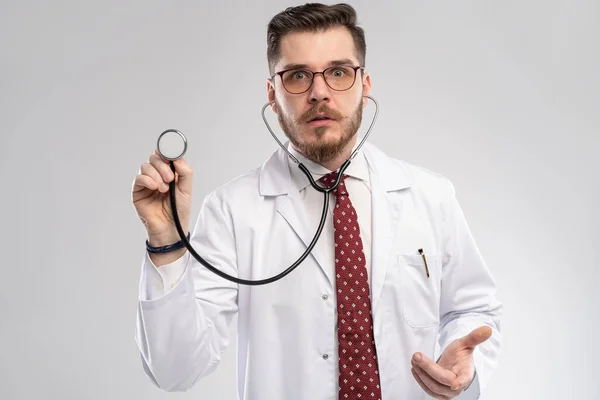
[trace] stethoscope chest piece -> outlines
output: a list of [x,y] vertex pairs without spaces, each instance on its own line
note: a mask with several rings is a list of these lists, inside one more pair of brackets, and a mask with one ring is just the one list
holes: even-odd
[[157,143],[157,150],[163,158],[170,161],[174,161],[181,158],[187,150],[187,139],[183,133],[174,129],[167,129],[159,137]]

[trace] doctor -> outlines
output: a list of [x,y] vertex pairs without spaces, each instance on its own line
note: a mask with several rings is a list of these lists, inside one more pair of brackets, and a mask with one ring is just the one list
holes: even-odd
[[[184,391],[215,370],[229,343],[229,323],[238,314],[237,355],[238,397],[243,400],[420,399],[477,399],[483,392],[499,360],[501,304],[495,297],[495,283],[478,250],[455,195],[453,184],[446,177],[390,157],[367,141],[351,163],[331,201],[326,226],[312,254],[293,273],[272,284],[261,286],[236,285],[203,268],[184,248],[160,252],[159,247],[177,244],[179,237],[172,218],[167,184],[175,179],[178,209],[184,230],[189,230],[193,169],[183,158],[175,161],[176,175],[155,151],[142,166],[133,184],[132,201],[147,231],[148,246],[144,253],[140,279],[136,337],[145,371],[156,386],[166,391]],[[288,148],[324,186],[331,183],[337,170],[359,143],[357,133],[371,87],[371,77],[365,70],[365,38],[352,6],[308,4],[286,10],[273,17],[268,26],[268,60],[271,76],[266,82],[267,96],[289,141]],[[275,275],[292,264],[308,245],[319,222],[323,195],[315,191],[295,164],[279,149],[260,167],[221,186],[205,198],[189,242],[203,258],[226,273],[246,279],[261,279]]]

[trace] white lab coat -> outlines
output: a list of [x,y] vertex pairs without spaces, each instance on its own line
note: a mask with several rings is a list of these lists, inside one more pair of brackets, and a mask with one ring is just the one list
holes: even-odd
[[[497,365],[500,345],[500,319],[503,307],[495,297],[495,283],[478,250],[456,198],[452,183],[442,176],[400,160],[392,159],[367,142],[363,148],[370,172],[372,195],[372,312],[383,400],[429,398],[411,376],[411,356],[418,351],[435,361],[450,342],[483,325],[493,328],[493,336],[474,351],[476,378],[459,399],[478,399]],[[336,307],[333,271],[316,249],[297,269],[280,281],[264,286],[239,286],[217,276],[201,265],[187,253],[180,261],[187,264],[182,279],[162,296],[147,301],[144,297],[149,259],[145,253],[141,278],[136,337],[146,372],[155,384],[166,391],[184,391],[215,369],[229,342],[229,324],[234,314],[238,312],[237,359],[238,396],[240,400],[337,400]],[[285,153],[280,148],[259,168],[215,190],[204,201],[190,242],[203,258],[227,273],[247,279],[260,279],[278,274],[302,253],[312,238],[319,222],[306,219],[297,191],[293,189]],[[419,249],[424,249],[430,274],[428,279]]]

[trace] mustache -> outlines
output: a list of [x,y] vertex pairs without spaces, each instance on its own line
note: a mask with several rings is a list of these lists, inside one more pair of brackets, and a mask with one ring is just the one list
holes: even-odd
[[301,115],[296,122],[307,122],[313,119],[319,114],[325,114],[334,119],[339,120],[343,119],[345,117],[341,113],[331,108],[326,104],[323,103],[319,105],[315,105],[310,109]]

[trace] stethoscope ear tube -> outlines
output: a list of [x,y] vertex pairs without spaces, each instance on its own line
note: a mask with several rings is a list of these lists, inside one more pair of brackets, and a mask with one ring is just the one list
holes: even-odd
[[[218,269],[202,258],[194,249],[186,237],[187,233],[183,231],[177,210],[175,180],[171,181],[169,185],[170,189],[169,191],[173,217],[179,236],[187,249],[196,260],[212,272],[221,277],[232,282],[245,285],[254,286],[269,284],[281,279],[290,273],[302,263],[312,251],[318,240],[323,230],[326,219],[329,206],[330,192],[336,189],[340,182],[344,172],[350,164],[351,161],[365,142],[373,127],[378,114],[379,107],[377,102],[372,96],[364,95],[375,103],[376,109],[374,117],[362,141],[352,154],[342,165],[339,169],[337,179],[334,185],[328,188],[319,186],[308,169],[291,154],[279,140],[269,125],[265,117],[264,112],[269,105],[274,103],[274,101],[269,102],[262,107],[262,116],[266,126],[278,144],[298,166],[301,171],[306,175],[309,180],[312,187],[323,194],[323,208],[320,223],[314,236],[307,248],[299,258],[289,267],[279,274],[269,278],[258,280],[249,280],[230,275]],[[169,161],[171,170],[175,173],[174,160]],[[185,136],[178,131],[174,131],[181,135],[185,141]],[[187,141],[185,147],[187,150]]]

